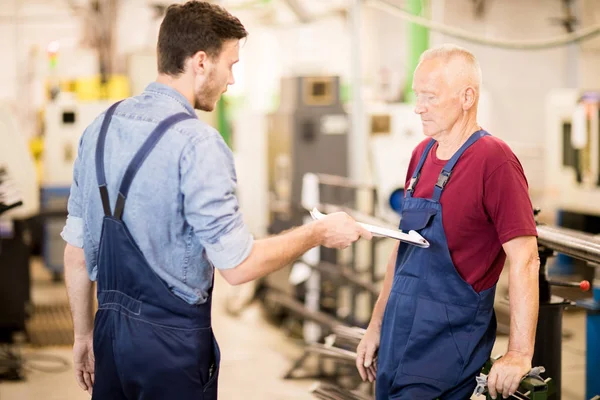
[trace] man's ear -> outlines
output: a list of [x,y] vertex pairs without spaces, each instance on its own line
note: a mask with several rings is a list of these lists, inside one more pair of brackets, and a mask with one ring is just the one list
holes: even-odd
[[203,51],[198,51],[198,52],[194,54],[191,58],[191,67],[193,71],[197,74],[204,74],[207,68],[208,55]]
[[463,110],[466,111],[470,109],[475,103],[476,96],[474,88],[473,88],[469,86],[465,90],[463,96]]

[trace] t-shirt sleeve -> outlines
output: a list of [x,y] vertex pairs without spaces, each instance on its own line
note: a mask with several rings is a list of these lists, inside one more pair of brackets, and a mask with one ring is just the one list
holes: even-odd
[[507,160],[495,169],[484,181],[484,206],[496,229],[500,242],[503,244],[516,237],[523,236],[537,236],[537,231],[533,213],[533,209],[528,190],[528,184],[522,167],[518,161]]

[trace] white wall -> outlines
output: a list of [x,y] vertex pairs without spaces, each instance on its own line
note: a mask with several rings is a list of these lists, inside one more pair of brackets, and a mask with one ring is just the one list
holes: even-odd
[[[478,57],[483,69],[485,87],[489,94],[493,112],[490,127],[492,133],[510,143],[523,162],[534,198],[543,187],[541,150],[545,135],[544,109],[547,94],[554,88],[565,87],[575,82],[581,87],[600,88],[600,37],[576,47],[577,62],[569,63],[570,52],[567,47],[537,51],[520,51],[499,49],[470,43],[432,32],[430,44],[453,42],[471,49]],[[53,40],[61,41],[60,73],[95,74],[94,53],[69,58],[68,51],[77,48],[82,31],[82,19],[74,15],[64,0],[2,0],[0,6],[0,46],[6,61],[0,65],[0,99],[12,102],[28,135],[34,131],[35,109],[41,101],[43,80],[49,69],[46,53],[46,45]],[[279,88],[279,77],[294,74],[323,73],[340,75],[345,82],[350,80],[352,47],[350,35],[350,20],[343,17],[331,17],[306,26],[295,24],[292,14],[284,15],[285,24],[274,27],[265,27],[253,12],[231,9],[248,27],[250,35],[241,53],[243,58],[238,81],[248,100],[248,107],[257,112],[268,111]],[[565,34],[563,27],[551,24],[551,19],[563,15],[562,4],[559,0],[488,1],[483,16],[476,18],[471,0],[431,0],[433,20],[464,29],[484,37],[511,39],[541,39]],[[383,71],[388,74],[392,87],[385,96],[389,98],[401,91],[406,75],[407,38],[405,21],[365,5],[362,17],[361,58],[364,88],[364,100],[368,102],[382,97],[381,84]],[[118,23],[118,50],[120,54],[153,52],[160,22],[143,0],[122,0]],[[583,27],[600,22],[600,2],[593,0],[578,0]],[[148,65],[143,69],[149,78],[156,65]],[[123,57],[121,67],[124,73],[127,61]],[[76,4],[86,4],[85,0],[75,0]],[[310,9],[322,12],[323,6]],[[285,13],[285,7],[279,7],[279,11]]]
[[[596,37],[583,43],[580,47],[580,52],[579,75],[582,88],[600,89],[600,35]],[[581,19],[583,26],[589,26],[600,23],[600,3],[596,0],[583,0],[578,15]]]
[[[545,112],[547,95],[554,89],[576,84],[585,87],[600,87],[600,39],[575,46],[575,52],[565,46],[546,50],[520,51],[490,47],[452,38],[432,31],[430,45],[450,42],[464,46],[473,51],[480,61],[491,111],[489,121],[485,127],[493,134],[508,142],[522,162],[527,176],[534,205],[540,202],[544,186],[544,142],[547,134]],[[244,83],[249,102],[248,107],[268,111],[272,94],[277,92],[279,77],[292,74],[328,73],[341,75],[347,83],[351,72],[352,47],[349,20],[340,17],[327,19],[304,27],[291,24],[277,27],[249,26],[250,36],[241,56],[245,59]],[[430,0],[433,20],[471,32],[480,37],[511,40],[545,39],[566,34],[564,28],[550,20],[563,16],[562,2],[539,0],[486,2],[485,14],[477,17],[471,0]],[[374,8],[364,6],[362,11],[361,60],[364,101],[368,104],[384,97],[389,99],[401,92],[407,74],[407,25],[403,20]],[[600,2],[593,0],[580,0],[583,27],[600,22]],[[384,96],[381,89],[383,70],[387,74],[392,86]],[[577,57],[574,64],[572,58],[573,53]]]
[[[85,21],[81,12],[77,12],[70,8],[68,2],[63,0],[0,0],[0,49],[4,57],[4,62],[0,64],[0,100],[12,104],[27,137],[36,133],[36,114],[45,102],[45,84],[50,72],[50,66],[47,50],[48,44],[53,41],[58,41],[60,46],[56,71],[59,77],[67,78],[93,76],[99,72],[97,52],[83,44]],[[126,54],[155,49],[159,21],[153,19],[152,12],[145,0],[122,0],[117,22],[117,51],[120,56],[117,72],[126,73]],[[73,0],[74,5],[87,7],[88,0]],[[155,70],[155,64],[149,67]]]
[[[0,64],[0,99],[12,105],[21,125],[28,137],[35,132],[36,108],[40,107],[43,100],[43,78],[49,69],[49,64],[46,53],[47,45],[54,40],[59,40],[62,45],[63,51],[76,47],[79,34],[79,21],[72,16],[64,1],[52,0],[45,1],[33,0],[2,0],[0,7],[0,49],[3,55],[4,62]],[[65,62],[65,66],[73,66],[73,62]]]
[[[482,67],[484,86],[489,92],[493,111],[491,133],[508,142],[519,157],[525,169],[534,203],[539,200],[544,183],[543,170],[543,148],[546,132],[545,109],[547,96],[552,89],[568,87],[575,82],[581,87],[600,87],[599,75],[600,67],[597,43],[595,50],[575,51],[578,61],[572,65],[569,58],[572,54],[566,46],[547,50],[523,51],[494,48],[451,38],[440,34],[432,34],[431,44],[455,43],[470,49],[477,57]],[[485,38],[516,40],[544,39],[564,35],[566,31],[560,25],[551,23],[551,18],[563,17],[562,2],[542,0],[512,1],[487,1],[484,15],[479,18],[475,16],[473,4],[470,0],[434,0],[434,17],[437,21],[463,29]],[[593,0],[576,3],[584,3],[586,10],[583,22],[585,27],[600,22],[598,15],[600,3]]]

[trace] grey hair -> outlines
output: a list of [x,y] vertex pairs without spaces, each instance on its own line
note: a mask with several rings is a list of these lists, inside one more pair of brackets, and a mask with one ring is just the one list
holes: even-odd
[[482,84],[482,72],[478,61],[474,54],[462,47],[452,44],[442,44],[442,45],[431,48],[422,53],[419,60],[419,64],[426,60],[439,59],[444,59],[447,61],[452,61],[458,59],[465,62],[465,68],[462,69],[463,77],[475,86],[478,92]]

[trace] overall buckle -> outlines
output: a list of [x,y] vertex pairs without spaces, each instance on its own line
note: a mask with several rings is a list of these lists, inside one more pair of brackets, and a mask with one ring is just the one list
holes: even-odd
[[447,172],[443,170],[440,174],[437,181],[436,186],[440,188],[441,189],[443,189],[447,183],[451,175],[451,172]]
[[417,176],[412,177],[409,183],[409,185],[407,189],[408,192],[413,192],[414,190],[414,188],[419,178],[419,176],[420,174],[415,175]]

